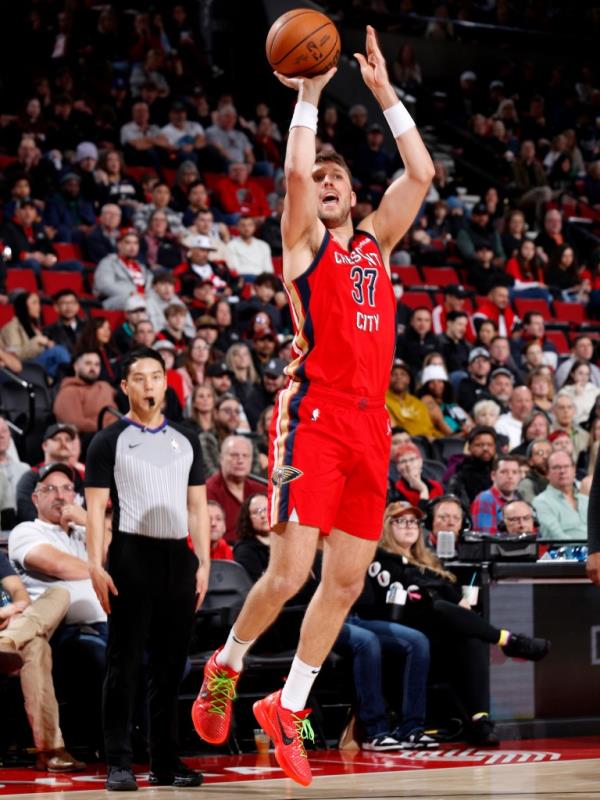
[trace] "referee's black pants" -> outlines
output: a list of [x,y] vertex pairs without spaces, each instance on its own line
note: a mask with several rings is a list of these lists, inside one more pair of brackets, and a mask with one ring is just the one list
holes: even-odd
[[145,650],[149,656],[148,674],[149,736],[150,763],[153,770],[168,771],[175,766],[178,756],[178,729],[177,718],[178,692],[185,665],[194,618],[196,596],[195,579],[199,561],[185,540],[165,540],[125,533],[115,533],[109,549],[108,568],[118,591],[118,596],[111,596],[106,674],[103,699],[103,718],[106,758],[109,766],[130,767],[132,763],[131,731],[137,684]]

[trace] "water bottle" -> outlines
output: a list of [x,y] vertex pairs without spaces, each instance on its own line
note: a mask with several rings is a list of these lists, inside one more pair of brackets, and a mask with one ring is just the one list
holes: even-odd
[[12,603],[12,599],[9,593],[0,587],[0,607],[6,606]]
[[386,595],[386,602],[388,610],[388,617],[390,621],[399,622],[403,615],[408,593],[400,582],[393,582],[390,586]]

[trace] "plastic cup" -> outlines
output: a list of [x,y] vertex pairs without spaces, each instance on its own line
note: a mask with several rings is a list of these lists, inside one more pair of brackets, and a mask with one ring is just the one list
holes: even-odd
[[467,586],[462,586],[462,595],[469,605],[472,607],[477,605],[480,586],[469,585]]
[[254,729],[254,737],[255,745],[257,753],[262,754],[267,754],[269,751],[270,743],[270,739],[263,729]]

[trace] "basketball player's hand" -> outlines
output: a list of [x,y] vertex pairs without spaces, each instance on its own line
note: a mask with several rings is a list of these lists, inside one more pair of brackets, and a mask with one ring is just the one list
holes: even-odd
[[110,595],[118,595],[117,589],[109,573],[102,566],[90,566],[90,576],[94,590],[102,607],[106,614],[111,614],[110,603]]
[[586,568],[588,577],[595,585],[600,587],[600,551],[595,553],[589,554],[587,561]]
[[196,606],[196,610],[199,609],[203,601],[208,588],[208,584],[210,567],[210,563],[208,561],[200,565],[196,573],[196,591],[197,595]]
[[324,73],[311,78],[303,77],[287,77],[275,71],[274,74],[283,85],[298,92],[298,100],[312,103],[314,105],[318,105],[321,94],[324,88],[336,72],[338,68],[334,67]]
[[390,85],[385,59],[379,46],[374,28],[367,24],[366,33],[366,55],[359,53],[355,53],[354,56],[358,61],[363,79],[370,90],[377,96],[378,91],[388,89]]

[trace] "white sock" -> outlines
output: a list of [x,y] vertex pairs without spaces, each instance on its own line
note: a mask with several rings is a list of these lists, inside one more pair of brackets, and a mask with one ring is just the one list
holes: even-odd
[[305,663],[296,655],[293,661],[288,677],[281,694],[281,705],[285,708],[294,712],[297,712],[305,708],[310,691],[315,680],[320,671],[320,667],[311,666]]
[[235,635],[234,629],[232,628],[225,644],[220,652],[216,657],[216,662],[221,665],[227,665],[237,672],[241,672],[243,668],[243,658],[246,653],[254,643],[255,639],[247,641],[240,640]]

